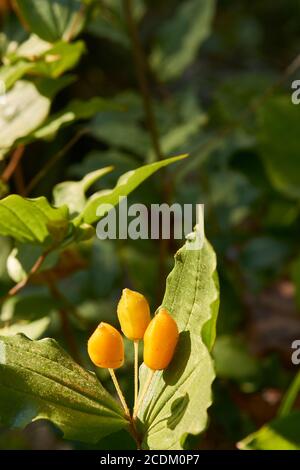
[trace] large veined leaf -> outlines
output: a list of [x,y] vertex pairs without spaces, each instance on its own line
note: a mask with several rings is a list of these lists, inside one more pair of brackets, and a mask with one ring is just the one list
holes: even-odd
[[49,112],[51,104],[51,100],[58,91],[65,86],[70,83],[70,78],[66,76],[56,80],[46,79],[42,79],[35,83],[23,80],[19,80],[6,94],[3,101],[0,105],[0,160],[10,150],[17,141],[19,141],[42,124]]
[[106,392],[93,373],[85,370],[75,363],[67,353],[52,339],[43,339],[39,341],[32,341],[21,335],[11,337],[0,337],[0,424],[10,427],[23,427],[32,421],[39,419],[48,419],[60,428],[65,438],[79,440],[87,442],[96,442],[109,433],[117,431],[127,426],[127,422],[118,403]]
[[60,39],[68,39],[71,32],[73,33],[77,32],[81,25],[78,17],[82,4],[81,0],[16,0],[16,3],[21,14],[31,31],[46,41],[53,42]]
[[[206,240],[201,250],[189,249],[190,240],[175,254],[175,267],[168,277],[166,290],[162,305],[167,308],[177,323],[180,333],[179,340],[174,357],[169,367],[164,371],[156,372],[150,386],[138,415],[140,422],[140,430],[143,438],[142,447],[162,450],[182,448],[187,434],[198,434],[205,430],[207,423],[207,408],[211,405],[212,399],[211,386],[215,376],[210,350],[214,344],[216,323],[219,303],[219,294],[216,270],[216,257],[212,248]],[[141,389],[147,373],[147,366],[141,365]]]
[[0,235],[10,236],[23,243],[47,244],[53,242],[53,239],[63,238],[67,233],[69,224],[68,217],[68,209],[66,205],[59,208],[55,208],[50,205],[45,197],[41,197],[33,199],[25,199],[18,195],[10,195],[0,201]]
[[36,87],[33,83],[25,81],[18,81],[12,89],[7,94],[5,98],[5,104],[0,107],[0,155],[9,149],[14,144],[16,140],[26,135],[41,124],[48,114],[50,107],[50,100],[46,97],[39,93]]
[[171,17],[169,21],[165,22],[158,33],[158,43],[153,52],[151,59],[152,65],[161,79],[166,80],[173,79],[180,75],[189,64],[193,61],[202,42],[208,37],[215,8],[215,0],[188,0],[180,4],[175,14]]
[[42,318],[35,320],[31,322],[16,322],[11,325],[2,327],[0,329],[0,336],[13,336],[21,333],[25,335],[31,339],[36,339],[40,338],[44,334],[48,327],[51,321],[50,317],[47,316]]
[[[94,194],[88,201],[84,209],[80,215],[80,217],[85,223],[92,224],[96,222],[107,212],[107,207],[104,206],[108,204],[115,206],[120,202],[119,198],[126,196],[130,193],[146,179],[150,177],[154,173],[161,168],[187,157],[187,155],[178,156],[166,159],[147,165],[140,167],[135,170],[130,171],[122,175],[113,189],[101,191]],[[99,207],[103,204],[103,210]]]
[[261,155],[270,179],[274,187],[288,196],[295,198],[300,198],[300,174],[299,141],[300,109],[292,103],[289,96],[281,96],[270,99],[264,106],[259,109],[259,144]]
[[242,441],[238,443],[238,448],[246,450],[300,450],[300,411],[296,411],[286,416],[278,418],[262,427],[261,429],[247,437]]

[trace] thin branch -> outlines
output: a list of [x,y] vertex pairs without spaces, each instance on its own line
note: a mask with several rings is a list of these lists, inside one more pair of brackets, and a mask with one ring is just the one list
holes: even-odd
[[18,166],[17,166],[13,175],[13,178],[16,189],[18,194],[22,196],[26,195],[25,194],[25,188],[26,188],[25,184],[24,177],[22,169],[21,162],[20,162]]
[[146,122],[152,141],[153,148],[155,152],[157,160],[161,160],[163,157],[160,145],[158,129],[157,126],[148,82],[147,75],[147,68],[145,55],[140,41],[139,34],[134,18],[133,11],[132,0],[123,0],[124,9],[133,51],[137,76],[139,85],[143,100]]
[[66,143],[66,145],[50,158],[37,174],[33,178],[30,182],[25,190],[25,194],[27,195],[32,192],[32,191],[37,185],[48,173],[55,164],[74,146],[77,142],[87,131],[86,129],[82,129],[74,135],[70,141]]
[[138,394],[138,386],[139,382],[138,375],[139,368],[138,367],[139,347],[139,340],[134,340],[134,410],[137,404]]
[[1,180],[5,183],[7,183],[10,179],[14,173],[19,164],[20,161],[24,153],[25,148],[24,145],[19,145],[14,151],[7,166],[6,167],[1,176]]
[[19,293],[29,282],[34,275],[38,271],[48,255],[50,251],[51,250],[47,250],[47,251],[40,255],[30,270],[26,278],[21,281],[11,288],[6,295],[0,298],[0,305],[4,303],[3,302]]
[[110,368],[108,369],[110,374],[116,390],[121,403],[125,412],[125,414],[130,420],[130,412],[125,399],[114,371],[115,370]]

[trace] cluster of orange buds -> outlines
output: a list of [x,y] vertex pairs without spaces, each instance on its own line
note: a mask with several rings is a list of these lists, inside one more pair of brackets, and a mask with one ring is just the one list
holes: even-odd
[[[117,308],[117,313],[122,331],[126,337],[134,342],[135,358],[135,380],[134,417],[136,416],[138,407],[141,403],[147,390],[144,389],[138,402],[138,345],[140,340],[144,340],[144,363],[150,370],[152,378],[154,371],[166,369],[173,358],[179,335],[177,325],[175,321],[166,308],[161,308],[151,321],[150,308],[147,299],[141,294],[126,288],[123,292]],[[126,413],[129,415],[129,411],[115,376],[114,369],[121,367],[124,363],[124,345],[123,338],[117,329],[107,323],[101,322],[89,339],[88,342],[88,353],[93,363],[98,367],[107,368],[110,372],[120,398]],[[148,386],[150,382],[148,379]]]

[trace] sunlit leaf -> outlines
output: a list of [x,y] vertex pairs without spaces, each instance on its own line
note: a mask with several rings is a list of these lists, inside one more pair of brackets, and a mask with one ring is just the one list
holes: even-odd
[[300,411],[296,411],[288,415],[274,420],[264,426],[259,430],[238,443],[238,447],[241,449],[250,450],[300,450],[300,435],[299,431],[300,427]]
[[36,419],[48,419],[59,427],[65,438],[95,443],[106,435],[128,426],[118,403],[106,392],[94,374],[85,370],[75,363],[67,353],[52,339],[45,339],[38,341],[31,341],[25,337],[20,335],[11,337],[0,337],[0,423],[5,426],[22,428]]
[[[169,367],[164,371],[156,371],[139,413],[140,427],[143,437],[143,448],[158,449],[163,450],[170,449],[177,450],[182,448],[187,434],[198,434],[205,430],[207,423],[207,410],[212,401],[211,386],[215,376],[212,360],[209,352],[214,342],[219,300],[219,294],[216,270],[216,260],[214,251],[207,241],[201,249],[189,249],[189,241],[175,254],[175,267],[168,277],[166,290],[162,305],[167,308],[177,323],[180,332],[179,341],[175,355]],[[143,383],[148,370],[144,364],[141,368],[141,378]]]
[[119,197],[126,196],[129,194],[145,180],[158,170],[163,167],[176,162],[186,157],[188,155],[182,155],[180,156],[166,159],[147,165],[138,168],[122,175],[113,189],[101,191],[93,195],[88,201],[84,209],[80,215],[80,219],[83,219],[86,223],[91,224],[96,222],[104,215],[107,210],[104,206],[102,212],[99,210],[99,206],[109,204],[116,206],[119,202]]

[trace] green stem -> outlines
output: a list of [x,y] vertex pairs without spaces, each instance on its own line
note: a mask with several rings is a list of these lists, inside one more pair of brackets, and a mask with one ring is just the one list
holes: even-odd
[[139,340],[135,340],[134,343],[134,409],[135,409],[137,405],[138,393],[138,358],[139,344]]
[[278,416],[283,417],[289,414],[291,411],[300,391],[300,372],[298,372],[283,398],[281,405],[278,412]]
[[146,379],[146,380],[136,407],[134,410],[133,416],[133,420],[135,420],[138,414],[139,409],[143,402],[146,394],[148,390],[155,372],[154,370],[150,369],[149,370],[148,375]]
[[121,403],[124,409],[126,415],[130,420],[130,412],[128,407],[124,396],[121,389],[114,371],[115,370],[110,368],[108,369],[110,374],[116,390]]

